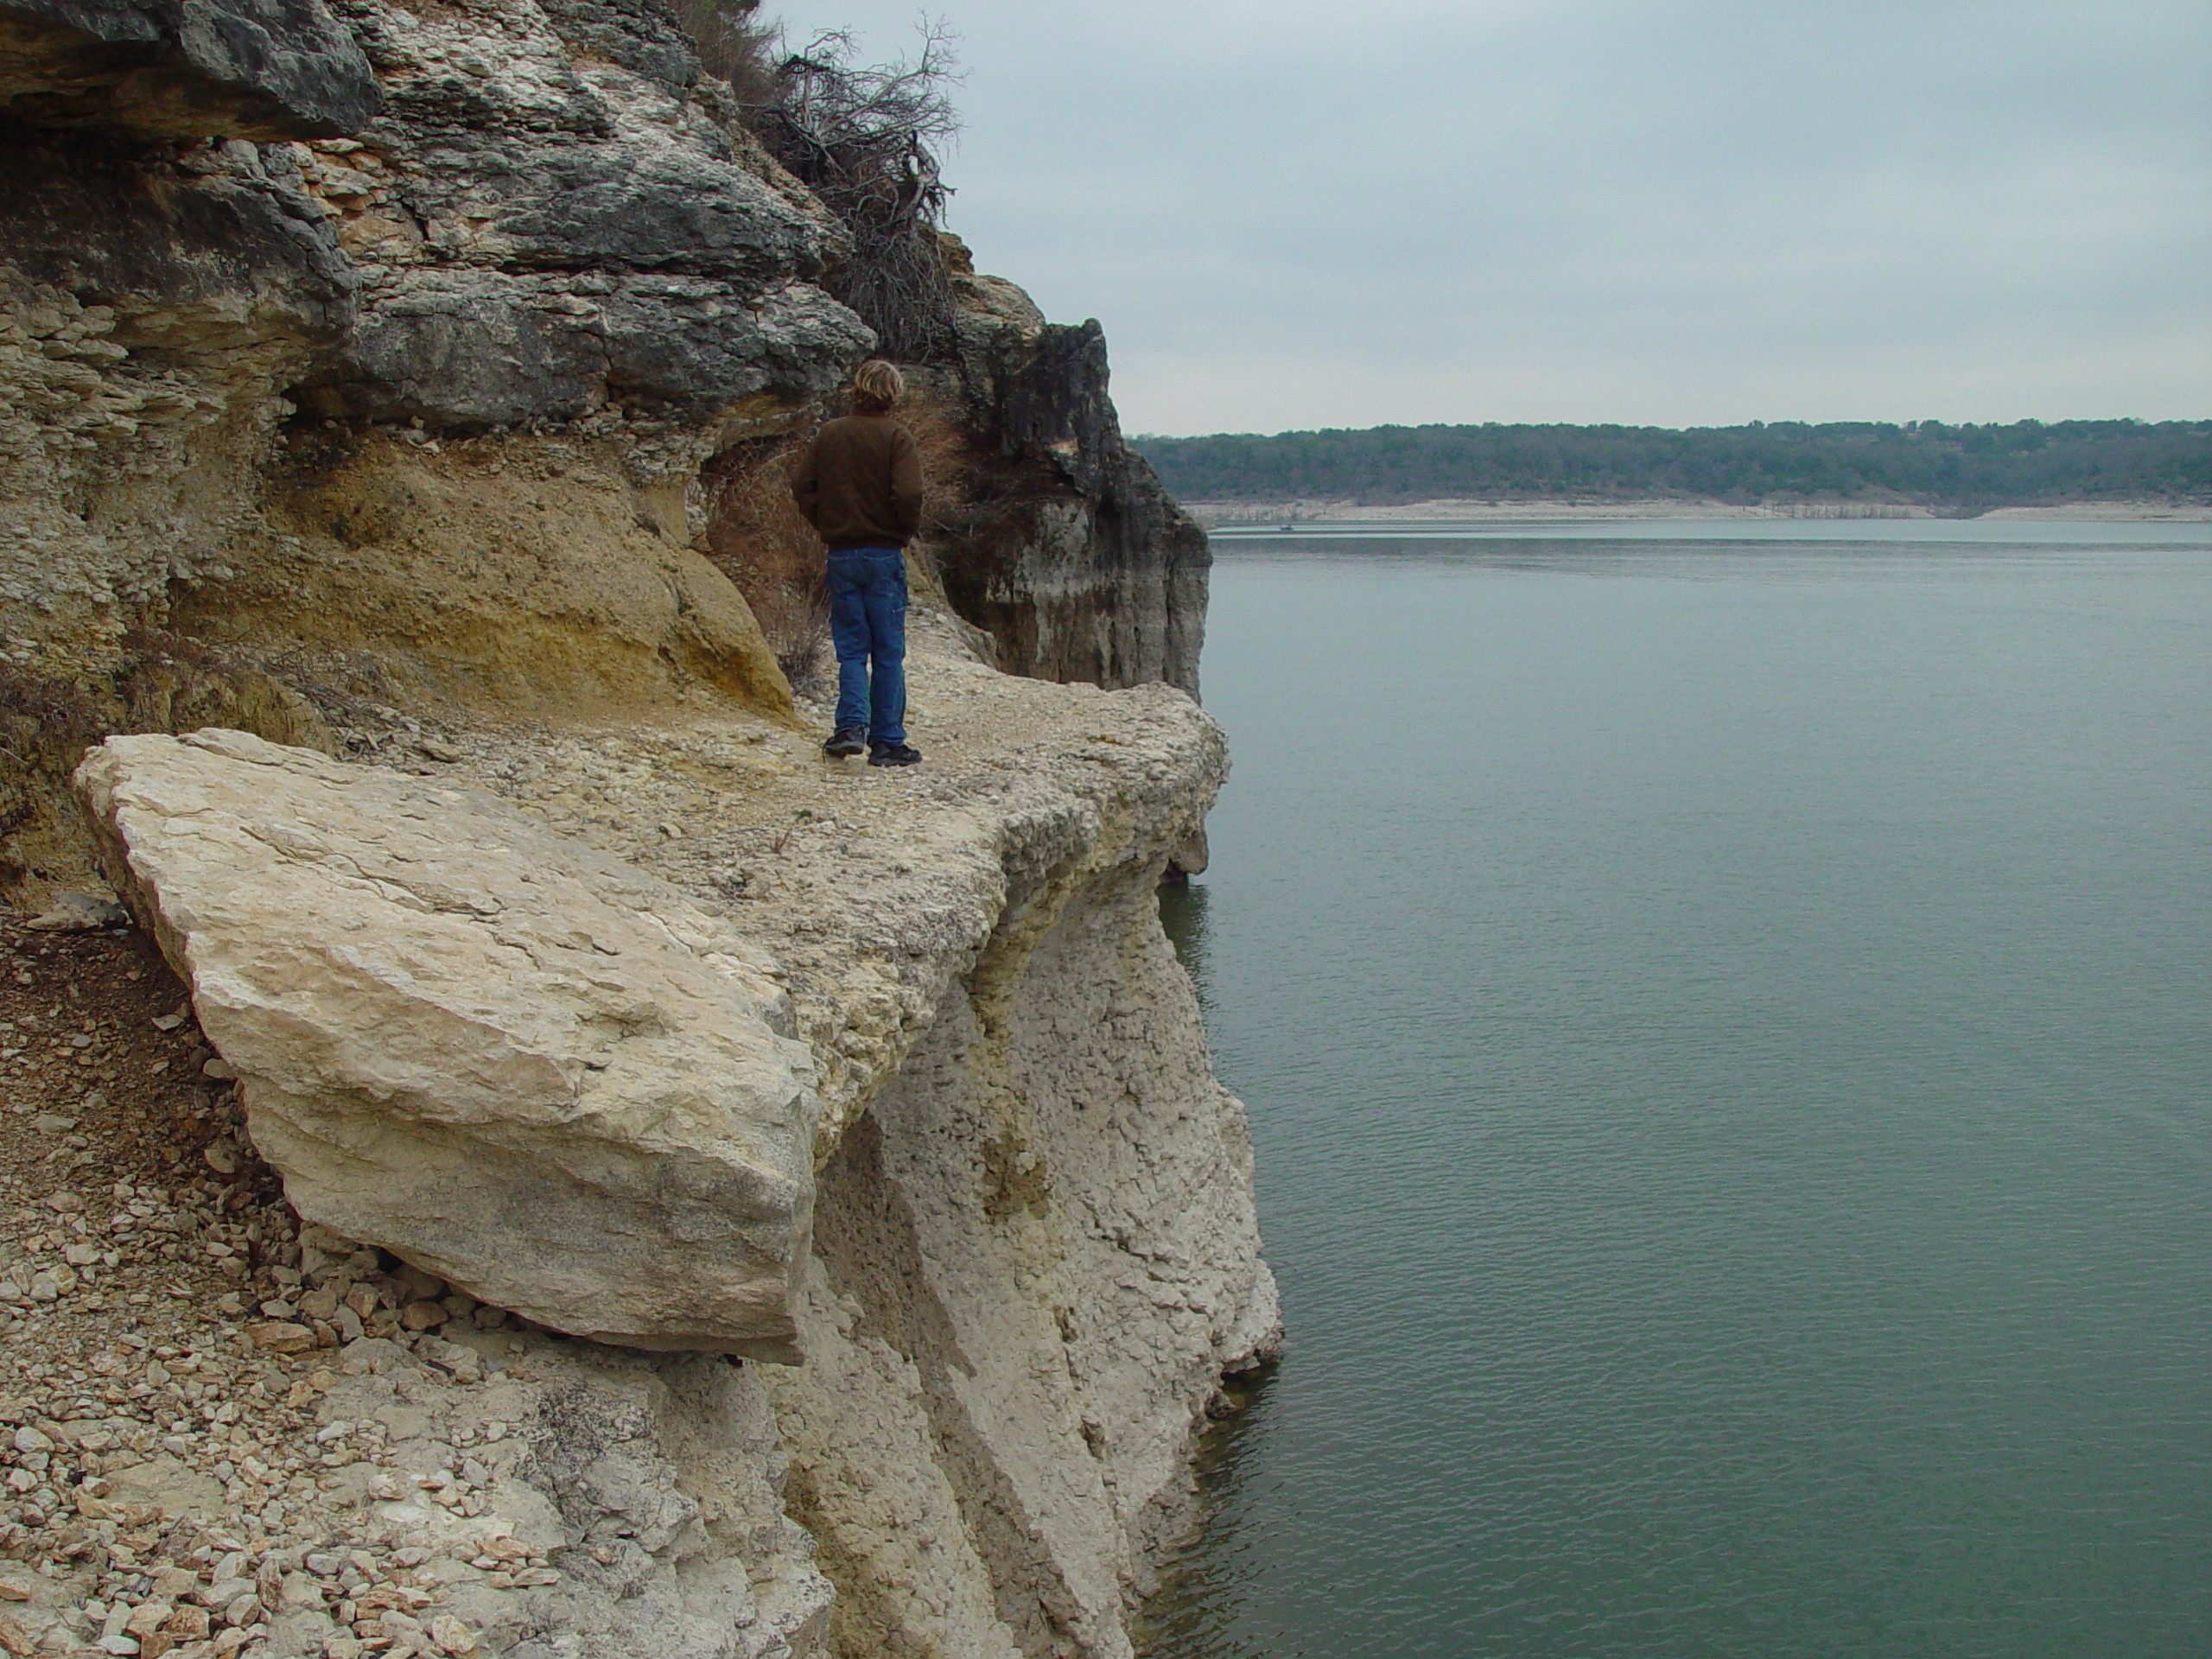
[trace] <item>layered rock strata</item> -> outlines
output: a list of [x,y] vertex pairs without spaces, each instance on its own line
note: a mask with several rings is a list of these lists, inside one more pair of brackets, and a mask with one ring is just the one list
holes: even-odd
[[677,423],[693,442],[671,458],[694,474],[701,454],[821,391],[868,342],[866,329],[810,282],[824,264],[823,224],[743,165],[728,134],[694,95],[700,70],[671,14],[660,9],[515,3],[447,10],[359,3],[347,11],[390,105],[351,143],[322,146],[301,177],[361,278],[359,319],[308,397],[321,412],[423,422],[433,429],[476,429],[620,411],[633,420]]
[[[196,2],[179,16],[97,0],[27,0],[0,17],[0,87],[18,124],[0,131],[0,658],[45,667],[114,664],[129,627],[165,625],[180,598],[221,613],[226,583],[258,572],[407,550],[415,529],[407,506],[295,525],[288,486],[350,470],[361,423],[384,423],[420,448],[444,435],[559,427],[611,452],[609,472],[634,497],[617,522],[688,543],[687,492],[703,457],[739,437],[783,429],[866,348],[868,331],[810,282],[836,246],[830,226],[721,124],[685,41],[660,9],[542,8],[530,0],[427,10],[357,0],[337,23],[312,0],[236,14],[263,43],[263,83],[203,74],[207,98],[162,116],[157,139],[128,118],[155,108],[125,76],[101,100],[84,92],[94,36],[144,32],[166,64],[226,12]],[[351,91],[317,105],[296,86],[310,70]],[[532,501],[527,466],[485,499]],[[280,121],[264,107],[280,91],[302,106]],[[326,431],[340,441],[301,448],[302,434]]]
[[1021,290],[1004,279],[976,274],[965,246],[947,237],[959,310],[954,373],[976,462],[970,495],[954,515],[942,572],[947,597],[963,616],[993,636],[998,664],[1009,672],[1115,688],[1163,680],[1197,696],[1211,557],[1205,534],[1162,489],[1149,464],[1124,442],[1109,395],[1105,337],[1096,321],[1073,327],[1049,324]]
[[356,42],[315,0],[10,0],[0,8],[0,107],[9,118],[67,126],[110,127],[152,137],[195,138],[214,130],[245,138],[334,137],[356,130],[380,111],[383,96]]

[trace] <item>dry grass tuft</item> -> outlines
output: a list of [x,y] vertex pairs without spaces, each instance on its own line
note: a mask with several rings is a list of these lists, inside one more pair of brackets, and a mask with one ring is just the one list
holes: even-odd
[[106,705],[79,683],[0,662],[0,896],[19,902],[39,855],[32,846],[48,839],[58,818],[73,813],[67,781],[86,749],[115,729],[113,701]]
[[45,676],[0,661],[0,753],[20,767],[64,762],[62,771],[73,767],[84,748],[99,741],[111,728],[109,716],[83,687],[71,679]]
[[974,462],[964,413],[950,383],[940,386],[935,377],[916,373],[910,378],[910,393],[899,406],[896,416],[918,442],[924,472],[923,535],[940,534],[969,498]]
[[795,694],[817,696],[829,644],[827,595],[823,582],[823,552],[818,537],[791,497],[791,467],[811,431],[812,423],[798,436],[752,440],[725,451],[710,464],[706,479],[713,502],[707,535],[709,555],[743,594]]

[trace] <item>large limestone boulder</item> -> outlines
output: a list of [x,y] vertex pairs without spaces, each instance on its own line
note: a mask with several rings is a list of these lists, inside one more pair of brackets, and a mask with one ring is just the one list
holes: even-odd
[[620,862],[540,830],[491,798],[216,728],[188,735],[110,738],[79,767],[76,785],[106,842],[111,877],[192,990],[202,1028],[238,1077],[252,1135],[303,1217],[392,1250],[480,1299],[556,1329],[613,1343],[795,1360],[791,1279],[808,1252],[817,1100],[806,1049],[785,1035],[789,1009],[773,964],[673,889]]

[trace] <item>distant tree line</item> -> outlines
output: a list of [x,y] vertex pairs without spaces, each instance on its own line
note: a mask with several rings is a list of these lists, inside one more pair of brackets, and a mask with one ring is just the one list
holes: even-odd
[[1380,505],[1440,499],[1515,500],[1682,498],[1741,504],[1888,503],[1967,515],[2005,505],[2043,505],[2127,499],[2212,502],[2212,421],[2147,423],[2131,420],[2029,422],[2011,424],[1756,422],[1745,426],[1681,429],[1614,425],[1435,425],[1132,440],[1179,498],[1205,502],[1329,500]]

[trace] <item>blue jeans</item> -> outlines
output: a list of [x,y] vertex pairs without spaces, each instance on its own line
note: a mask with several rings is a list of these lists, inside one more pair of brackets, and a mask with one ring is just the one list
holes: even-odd
[[837,730],[865,727],[872,746],[904,744],[906,692],[903,665],[907,589],[904,555],[897,549],[866,548],[831,551],[828,556],[827,575],[832,639],[839,666],[839,695],[834,724]]

